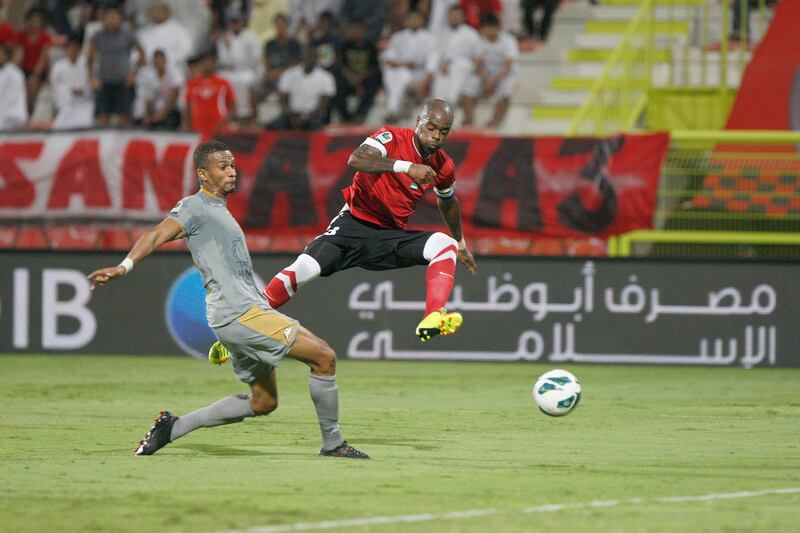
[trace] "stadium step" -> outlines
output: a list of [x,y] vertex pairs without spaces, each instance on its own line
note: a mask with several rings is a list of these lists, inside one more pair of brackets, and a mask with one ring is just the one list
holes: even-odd
[[540,105],[538,106],[534,106],[532,114],[532,119],[559,120],[572,120],[577,113],[580,106],[560,105]]

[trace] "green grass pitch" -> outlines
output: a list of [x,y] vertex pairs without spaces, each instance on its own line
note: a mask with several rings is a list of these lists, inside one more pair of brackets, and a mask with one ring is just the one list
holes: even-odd
[[[536,377],[550,366],[518,364],[341,361],[337,370],[344,437],[373,456],[371,462],[317,457],[319,438],[303,364],[286,360],[278,371],[281,407],[269,417],[193,432],[150,457],[133,457],[132,451],[160,408],[181,414],[244,388],[229,369],[181,357],[89,357],[9,355],[1,357],[0,388],[3,410],[0,419],[0,531],[158,531],[209,532],[229,530],[280,531],[326,521],[388,516],[385,521],[343,522],[341,530],[410,531],[796,531],[800,525],[800,491],[759,492],[800,488],[800,371],[661,367],[567,366],[583,383],[583,399],[575,412],[559,420],[541,415],[532,403],[530,389]],[[744,497],[669,498],[742,493]]]

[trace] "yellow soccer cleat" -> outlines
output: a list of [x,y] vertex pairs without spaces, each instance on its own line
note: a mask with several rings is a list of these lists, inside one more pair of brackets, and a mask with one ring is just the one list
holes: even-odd
[[227,349],[220,341],[216,341],[211,347],[209,351],[208,358],[211,363],[217,365],[223,365],[228,361],[229,357],[229,353]]
[[423,343],[436,335],[448,335],[456,332],[463,322],[463,316],[459,313],[449,313],[443,308],[438,311],[433,312],[424,317],[417,327],[416,334]]

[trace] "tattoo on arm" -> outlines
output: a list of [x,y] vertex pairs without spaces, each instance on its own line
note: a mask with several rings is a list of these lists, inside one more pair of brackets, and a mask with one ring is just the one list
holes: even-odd
[[384,157],[379,150],[366,144],[362,144],[351,154],[347,164],[358,171],[370,173],[393,172],[393,165],[395,160]]

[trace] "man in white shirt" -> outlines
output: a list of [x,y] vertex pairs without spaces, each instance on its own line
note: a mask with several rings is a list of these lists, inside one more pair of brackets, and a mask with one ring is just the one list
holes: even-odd
[[184,78],[171,66],[167,62],[165,53],[161,50],[156,50],[153,55],[153,61],[141,70],[137,79],[137,100],[134,106],[134,117],[144,126],[152,129],[169,130],[174,130],[179,128],[181,124],[180,112],[178,108],[179,94],[184,84]]
[[443,99],[455,107],[464,93],[465,85],[473,74],[475,69],[474,58],[475,52],[481,37],[476,30],[465,23],[465,16],[462,8],[457,5],[451,8],[448,14],[448,26],[439,37],[437,48],[428,61],[428,81],[432,80],[432,87],[430,96],[435,99]]
[[172,18],[170,8],[163,2],[157,2],[150,8],[150,24],[143,27],[137,32],[138,39],[146,54],[146,62],[150,63],[155,50],[160,49],[165,51],[169,63],[184,76],[187,68],[187,62],[192,52],[193,47],[191,37],[183,25]]
[[493,115],[487,125],[490,129],[499,127],[507,111],[514,89],[517,74],[518,46],[517,40],[509,32],[501,31],[499,18],[491,12],[481,16],[481,39],[477,47],[475,57],[476,73],[467,83],[463,99],[464,123],[469,124],[473,123],[475,103],[478,97],[487,97],[494,101]]
[[336,93],[336,84],[333,75],[317,65],[317,52],[315,48],[310,47],[304,50],[302,64],[291,67],[284,72],[278,82],[278,86],[283,114],[269,125],[268,129],[314,130],[326,125],[328,121],[331,100]]
[[391,123],[397,121],[401,113],[408,88],[414,89],[420,98],[425,97],[422,93],[421,85],[425,77],[425,63],[427,57],[435,47],[435,40],[433,36],[424,26],[425,20],[423,15],[416,11],[409,11],[406,16],[405,23],[406,29],[397,32],[391,36],[389,43],[381,58],[384,88],[387,96],[387,114],[384,122]]
[[12,48],[6,44],[0,44],[0,130],[11,130],[20,129],[24,127],[28,119],[26,89],[25,77],[21,69],[11,61]]
[[258,78],[261,61],[261,49],[259,40],[253,32],[246,28],[247,21],[243,12],[236,10],[228,10],[225,15],[226,21],[226,32],[216,39],[218,65],[219,69],[218,74],[229,81],[234,88],[236,99],[236,115],[240,120],[249,118],[255,113],[252,106],[251,89]]
[[64,129],[87,128],[92,126],[94,122],[94,97],[92,91],[85,58],[81,54],[81,44],[78,40],[70,38],[66,43],[65,56],[55,62],[49,74],[49,79],[57,112],[51,127],[56,130]]

